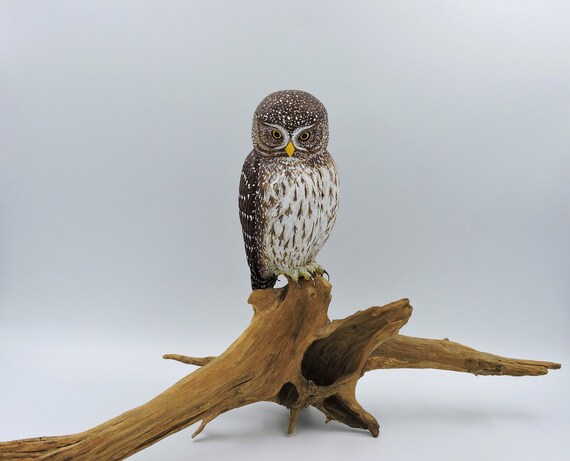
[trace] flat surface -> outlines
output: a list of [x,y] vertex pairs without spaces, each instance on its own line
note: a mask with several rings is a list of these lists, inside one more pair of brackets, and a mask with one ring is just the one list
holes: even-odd
[[[315,94],[328,108],[331,134],[329,148],[337,164],[342,185],[337,226],[317,259],[333,277],[332,318],[342,318],[364,308],[409,296],[415,311],[403,334],[453,340],[491,353],[567,363],[570,356],[570,34],[568,1],[412,1],[310,2],[214,1],[209,2],[4,0],[0,7],[0,440],[81,431],[146,401],[186,374],[192,368],[160,360],[163,352],[201,356],[220,354],[250,321],[248,274],[237,210],[237,191],[241,164],[251,148],[251,117],[259,101],[273,90],[300,88]],[[185,430],[136,455],[132,459],[195,459],[228,454],[234,459],[312,457],[409,460],[426,459],[565,459],[570,415],[567,367],[540,378],[491,378],[432,371],[378,371],[365,376],[358,389],[361,402],[382,423],[380,439],[333,424],[325,425],[318,411],[306,411],[293,438],[284,436],[288,416],[282,408],[261,403],[220,416],[194,441]]]

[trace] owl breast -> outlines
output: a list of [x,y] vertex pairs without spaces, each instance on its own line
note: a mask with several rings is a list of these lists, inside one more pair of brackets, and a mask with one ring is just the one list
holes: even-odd
[[295,158],[278,157],[262,164],[260,172],[260,204],[263,211],[263,219],[261,231],[260,259],[262,275],[269,277],[277,270],[285,271],[294,268],[300,268],[314,262],[316,255],[328,238],[335,222],[338,203],[338,178],[332,157],[326,151],[315,156],[309,161],[301,161]]

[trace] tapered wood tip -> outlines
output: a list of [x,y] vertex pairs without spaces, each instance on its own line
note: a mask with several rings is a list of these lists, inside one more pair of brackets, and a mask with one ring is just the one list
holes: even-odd
[[387,307],[404,307],[408,306],[411,308],[410,302],[408,298],[402,298],[402,299],[392,302],[384,306]]
[[407,322],[411,316],[413,311],[413,307],[411,306],[408,298],[404,298],[379,307],[379,308],[383,310],[388,310],[393,312],[402,317]]

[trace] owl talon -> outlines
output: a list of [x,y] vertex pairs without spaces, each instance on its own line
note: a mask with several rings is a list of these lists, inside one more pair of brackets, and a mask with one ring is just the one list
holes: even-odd
[[327,280],[330,281],[330,276],[327,271],[323,269],[323,275],[326,275],[327,276]]

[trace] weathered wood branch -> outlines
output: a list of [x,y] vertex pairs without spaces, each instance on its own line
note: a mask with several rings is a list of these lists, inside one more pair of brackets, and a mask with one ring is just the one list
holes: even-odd
[[477,375],[537,376],[547,374],[549,370],[559,369],[561,365],[553,362],[515,359],[478,351],[447,339],[439,340],[404,336],[398,334],[386,341],[371,354],[364,369],[365,372],[376,369],[403,368],[429,368],[471,373]]
[[121,460],[184,428],[201,421],[194,435],[203,430],[207,423],[226,411],[259,401],[275,402],[290,409],[289,433],[293,432],[300,410],[312,405],[324,413],[328,420],[336,420],[349,426],[368,430],[374,436],[378,436],[379,426],[375,418],[360,406],[355,397],[355,389],[359,378],[367,371],[384,368],[435,368],[482,374],[538,375],[561,366],[555,363],[517,360],[479,352],[448,340],[432,340],[398,335],[399,329],[409,320],[412,310],[407,298],[381,307],[372,307],[341,320],[330,321],[327,314],[331,285],[319,276],[315,281],[305,281],[282,288],[253,291],[249,300],[254,309],[254,318],[244,333],[220,356],[200,358],[171,354],[163,357],[202,367],[181,380],[149,402],[84,432],[67,436],[44,437],[0,443],[0,460]]
[[[362,371],[367,372],[379,369],[406,368],[429,369],[435,369],[470,373],[477,375],[537,376],[547,374],[549,370],[559,369],[561,364],[549,362],[509,358],[479,351],[452,341],[446,338],[441,340],[412,337],[398,334],[387,340],[371,353]],[[178,361],[185,364],[202,366],[217,358],[212,356],[203,358],[174,354],[166,354],[162,358]]]

